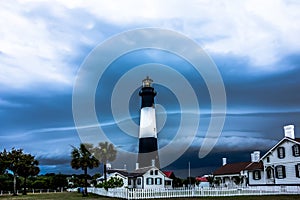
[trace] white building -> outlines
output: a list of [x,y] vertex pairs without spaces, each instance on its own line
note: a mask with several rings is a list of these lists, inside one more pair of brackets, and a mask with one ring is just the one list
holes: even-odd
[[[249,181],[249,184],[254,185],[258,185],[261,183],[271,185],[300,185],[300,173],[299,175],[300,167],[300,138],[295,138],[294,131],[294,125],[284,126],[285,137],[281,140],[268,151],[260,160],[263,164],[263,169],[260,169],[260,179],[253,180]],[[259,174],[259,171],[255,172]]]
[[[167,177],[168,176],[159,169],[153,165],[148,167],[139,168],[137,163],[136,169],[132,172],[128,172],[127,170],[123,169],[111,169],[107,170],[107,178],[108,180],[113,177],[117,177],[122,179],[124,184],[123,187],[130,188],[144,189],[165,188],[172,188],[172,179]],[[98,178],[98,183],[103,181],[103,177]]]
[[215,171],[213,173],[215,180],[215,186],[227,187],[246,186],[247,184],[247,174],[244,172],[245,168],[251,164],[251,162],[245,162],[231,163],[227,164],[226,158],[223,158],[223,166],[219,168]]
[[146,167],[137,169],[132,173],[136,175],[135,176],[131,178],[129,178],[129,182],[128,187],[131,188],[149,189],[160,188],[172,188],[172,179],[168,178],[163,172],[156,167],[154,166],[149,166],[151,167]]
[[300,185],[300,138],[295,138],[294,129],[294,125],[289,125],[284,127],[285,137],[281,140],[268,151],[260,159],[260,152],[256,151],[251,154],[251,162],[244,162],[228,164],[226,163],[226,159],[223,160],[223,166],[218,169],[213,173],[216,180],[219,180],[219,185],[224,186],[244,186],[251,185],[249,186],[260,185]]

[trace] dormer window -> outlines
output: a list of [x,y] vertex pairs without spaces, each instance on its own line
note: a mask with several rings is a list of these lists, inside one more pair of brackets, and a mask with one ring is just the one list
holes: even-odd
[[278,158],[283,159],[285,156],[285,148],[283,147],[278,147],[277,151],[278,157]]
[[300,155],[300,146],[299,148],[300,145],[295,144],[295,145],[292,146],[293,156],[295,157],[299,157]]

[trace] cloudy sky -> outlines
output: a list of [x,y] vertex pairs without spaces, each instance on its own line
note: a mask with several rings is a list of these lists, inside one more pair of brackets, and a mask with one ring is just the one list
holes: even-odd
[[[215,117],[211,111],[213,107],[209,89],[201,73],[198,75],[190,62],[171,52],[157,49],[142,49],[126,53],[115,58],[98,80],[94,100],[99,124],[87,124],[79,129],[89,132],[91,127],[100,127],[118,148],[119,152],[137,152],[137,126],[131,128],[128,135],[120,126],[122,120],[126,126],[129,117],[135,125],[139,123],[139,98],[136,84],[140,85],[145,74],[155,77],[161,74],[168,80],[173,80],[172,74],[167,71],[159,73],[148,67],[141,68],[142,72],[131,71],[138,81],[124,82],[132,89],[122,89],[130,95],[126,108],[129,112],[129,116],[119,111],[119,121],[114,120],[111,104],[117,83],[121,81],[123,76],[138,66],[154,63],[160,69],[167,66],[181,74],[190,84],[199,103],[197,107],[189,106],[189,117],[191,121],[199,120],[195,134],[189,147],[181,157],[165,167],[182,176],[187,176],[187,162],[191,163],[193,176],[209,173],[221,165],[221,158],[225,156],[229,162],[249,161],[251,151],[258,150],[264,152],[283,137],[283,126],[289,124],[296,125],[296,137],[300,137],[298,130],[300,125],[300,38],[300,4],[297,0],[249,1],[199,1],[97,1],[69,0],[51,1],[0,1],[0,149],[21,148],[37,157],[43,173],[52,172],[75,173],[69,165],[71,145],[78,146],[83,140],[78,133],[73,119],[72,102],[73,92],[76,84],[88,85],[80,81],[81,71],[92,52],[97,56],[96,51],[103,43],[127,31],[152,27],[173,31],[197,43],[207,54],[216,65],[225,88],[226,98],[226,114],[224,126],[217,142],[206,157],[199,159],[198,153],[207,132],[209,122]],[[186,114],[177,98],[179,93],[167,85],[158,84],[153,84],[158,93],[156,100],[158,113],[159,146],[163,147],[172,142],[176,143],[176,131],[180,126],[180,118]],[[130,164],[120,155],[113,165],[117,167]],[[184,128],[188,132],[194,124],[187,124]],[[187,105],[192,97],[187,95]],[[195,112],[199,107],[201,112]],[[120,103],[121,96],[116,102]]]

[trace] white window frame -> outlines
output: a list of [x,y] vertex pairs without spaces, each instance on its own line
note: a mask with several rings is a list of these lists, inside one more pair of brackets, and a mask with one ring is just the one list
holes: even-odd
[[146,184],[149,185],[153,185],[154,183],[153,178],[148,177],[147,179],[146,177]]
[[276,166],[275,171],[276,169],[276,178],[280,179],[284,179],[286,176],[286,172],[284,172],[285,170],[285,166],[281,165],[277,165],[279,166]]
[[256,180],[260,180],[261,178],[261,172],[259,170],[255,170],[254,172],[253,170],[253,179]]
[[294,144],[292,148],[294,157],[299,157],[300,155],[300,146],[297,144],[295,144],[295,146]]
[[141,178],[137,178],[136,183],[137,185],[141,185],[142,183],[142,182]]
[[295,165],[296,170],[295,168],[295,173],[296,177],[300,178],[300,164],[299,164]]
[[155,178],[155,184],[158,185],[162,185],[162,178],[158,177],[160,178]]
[[278,158],[281,159],[285,158],[285,148],[283,147],[278,147],[277,154],[278,152]]

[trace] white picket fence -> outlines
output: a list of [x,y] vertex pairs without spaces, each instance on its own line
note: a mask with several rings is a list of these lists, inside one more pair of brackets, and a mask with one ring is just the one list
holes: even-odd
[[184,188],[172,189],[128,189],[124,188],[110,189],[106,190],[102,188],[88,188],[88,192],[96,194],[103,196],[114,197],[128,199],[140,199],[163,198],[190,197],[207,197],[230,196],[238,196],[261,195],[273,195],[296,194],[300,194],[300,186],[261,186],[257,187],[251,187],[230,189],[226,188],[194,188],[188,189]]
[[[31,189],[26,191],[28,192],[26,193],[33,193],[31,194],[40,193],[53,193],[64,192],[63,189],[59,190],[47,189]],[[0,196],[6,195],[10,195],[13,194],[13,191],[2,191],[1,189],[0,194]],[[23,190],[18,190],[17,189],[16,194],[22,194]]]

